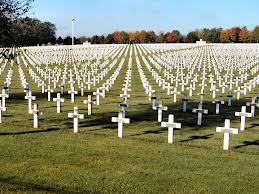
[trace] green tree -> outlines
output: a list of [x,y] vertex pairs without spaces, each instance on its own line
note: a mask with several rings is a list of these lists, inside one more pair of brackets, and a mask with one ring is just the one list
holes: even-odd
[[113,34],[108,34],[105,39],[105,43],[108,44],[113,44],[115,41],[113,37]]
[[186,40],[188,43],[194,43],[199,40],[199,39],[198,35],[196,31],[191,31],[193,32],[189,32],[187,35]]
[[56,42],[57,44],[62,45],[63,44],[63,40],[62,37],[59,36]]
[[79,44],[82,44],[88,40],[86,36],[82,36],[78,38],[79,42]]
[[72,43],[72,38],[70,36],[66,36],[68,37],[65,37],[63,42],[65,46],[66,45],[71,45]]
[[119,42],[125,44],[129,42],[129,38],[127,33],[123,31],[121,33],[120,31],[121,37],[121,42]]
[[18,42],[14,33],[13,34],[14,30],[12,26],[20,17],[28,11],[30,7],[30,3],[34,0],[0,0],[0,47],[8,47],[19,46],[19,42]]
[[157,39],[157,37],[154,31],[148,31],[147,34],[147,42],[151,43],[155,43]]
[[255,43],[259,43],[259,25],[257,26],[256,26],[251,34],[250,41],[251,41]]

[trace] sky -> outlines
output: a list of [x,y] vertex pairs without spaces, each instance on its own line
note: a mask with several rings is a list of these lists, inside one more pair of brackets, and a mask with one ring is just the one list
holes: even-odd
[[57,28],[56,34],[63,37],[71,35],[71,21],[74,16],[76,20],[75,25],[75,37],[83,36],[102,35],[106,35],[115,31],[123,31],[152,30],[158,33],[171,31],[175,29],[186,35],[189,31],[206,27],[210,28],[215,27],[220,27],[227,28],[235,26],[247,26],[250,30],[259,24],[259,0],[35,0],[28,15],[31,17],[36,17],[43,21],[49,21],[55,24]]

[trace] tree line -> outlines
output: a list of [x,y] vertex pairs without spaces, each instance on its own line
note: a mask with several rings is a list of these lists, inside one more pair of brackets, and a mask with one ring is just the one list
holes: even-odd
[[[25,17],[24,18],[24,14],[28,12],[31,4],[35,0],[0,0],[0,47],[7,47],[12,48],[10,47],[29,46],[40,45],[49,43],[54,44],[56,43],[56,29],[55,25],[47,21],[43,22],[35,18]],[[8,53],[8,49],[3,49],[5,50],[1,50],[1,54]]]
[[[82,36],[74,39],[75,44],[81,44],[87,41],[93,44],[107,44],[138,43],[195,43],[197,40],[202,39],[211,43],[228,43],[232,42],[237,43],[245,43],[249,42],[254,43],[259,43],[259,25],[252,30],[250,32],[247,27],[239,28],[241,27],[233,27],[228,29],[218,28],[205,28],[192,31],[185,35],[181,34],[179,30],[173,30],[170,32],[163,33],[163,32],[157,34],[153,31],[140,31],[132,32],[118,31],[105,35],[95,35],[91,37]],[[50,22],[43,22],[36,18],[22,17],[30,8],[31,3],[35,0],[0,0],[0,47],[34,46],[39,45],[48,44],[71,45],[73,39],[69,36],[64,38],[60,37],[56,38],[56,26]]]
[[[239,28],[241,27],[233,27],[228,29],[218,28],[210,28],[212,29],[206,28],[200,29],[190,32],[186,35],[181,34],[178,30],[173,30],[170,32],[165,33],[161,32],[162,33],[157,34],[153,31],[143,31],[145,30],[133,32],[117,31],[113,33],[106,35],[95,35],[91,37],[87,37],[83,36],[79,38],[75,38],[75,44],[81,44],[87,40],[93,44],[112,44],[117,43],[115,44],[136,43],[194,43],[201,39],[210,43],[259,43],[259,24],[250,32],[247,27]],[[57,44],[63,44],[67,45],[71,44],[72,38],[68,36],[63,39],[60,36],[57,40]]]

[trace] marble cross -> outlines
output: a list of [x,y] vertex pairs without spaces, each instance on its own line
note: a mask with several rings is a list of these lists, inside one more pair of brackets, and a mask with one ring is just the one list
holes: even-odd
[[247,102],[246,105],[246,106],[250,106],[251,108],[251,114],[253,118],[255,115],[255,108],[257,105],[256,101],[255,103],[256,99],[257,98],[253,97],[251,102]]
[[124,113],[120,112],[118,113],[118,117],[112,117],[111,121],[113,122],[117,122],[118,124],[118,137],[121,138],[122,138],[123,132],[123,124],[126,123],[128,123],[126,124],[130,123],[130,119],[129,118],[125,118],[124,119],[123,114]]
[[2,101],[0,99],[0,123],[2,123],[2,112],[6,111],[6,107],[2,106]]
[[73,123],[74,133],[78,133],[79,129],[78,127],[79,123],[79,119],[84,119],[84,115],[83,114],[79,114],[78,107],[74,107],[74,112],[72,113],[68,113],[68,118],[73,118]]
[[86,104],[87,104],[88,108],[88,115],[92,115],[92,104],[94,104],[94,101],[92,101],[92,96],[90,95],[88,95],[88,100],[84,100],[83,103]]
[[72,95],[71,96],[71,103],[74,103],[75,99],[75,94],[78,94],[78,91],[76,91],[75,92],[74,87],[70,87],[72,88],[68,91],[68,94]]
[[57,113],[60,113],[61,111],[61,103],[65,102],[64,101],[64,98],[59,97],[61,96],[60,93],[57,93],[57,97],[52,99],[54,100],[53,101],[57,102]]
[[241,117],[240,130],[243,131],[245,130],[245,123],[246,117],[252,117],[252,114],[251,113],[247,113],[246,110],[246,106],[242,106],[241,111],[242,112],[235,112],[235,116],[240,116]]
[[216,106],[216,114],[219,114],[220,110],[220,105],[225,103],[224,102],[223,100],[222,102],[218,96],[215,100],[216,101],[211,102],[214,103]]
[[167,111],[168,109],[168,107],[167,106],[163,106],[161,101],[156,107],[153,107],[156,109],[153,109],[158,111],[158,122],[162,122],[162,113],[163,111]]
[[167,127],[168,129],[168,143],[172,144],[173,142],[173,134],[174,128],[179,128],[177,129],[181,128],[181,123],[175,123],[174,120],[174,115],[170,114],[169,113],[168,122],[161,122],[161,127]]
[[9,94],[7,94],[5,88],[4,90],[3,88],[2,93],[0,93],[0,97],[2,98],[2,106],[5,107],[6,107],[6,103],[4,102],[6,102],[6,98],[9,98]]
[[32,92],[30,91],[28,91],[27,96],[26,94],[25,99],[29,100],[28,101],[28,113],[30,113],[32,109],[32,100],[36,100],[36,96],[32,96]]
[[208,110],[206,109],[202,109],[202,105],[200,102],[197,110],[195,107],[192,111],[194,113],[198,113],[198,116],[197,125],[201,126],[202,122],[202,114],[208,114]]
[[225,123],[224,127],[218,127],[216,128],[216,132],[223,132],[224,134],[224,139],[223,148],[224,150],[228,150],[229,148],[229,141],[230,133],[234,134],[238,134],[238,129],[236,128],[231,128],[230,125],[230,121],[229,119],[225,119]]

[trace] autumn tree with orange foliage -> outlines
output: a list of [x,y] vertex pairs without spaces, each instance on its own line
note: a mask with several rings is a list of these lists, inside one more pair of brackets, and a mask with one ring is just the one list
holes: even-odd
[[113,38],[116,43],[120,43],[121,41],[121,33],[119,32],[114,32],[113,34]]
[[246,28],[248,27],[243,27],[240,32],[239,35],[239,41],[245,43],[247,43],[248,42],[251,35],[250,31]]
[[202,39],[209,43],[229,43],[233,42],[236,43],[259,42],[259,26],[256,26],[253,30],[249,31],[246,26],[241,29],[240,27],[231,27],[233,28],[223,30],[222,28],[208,28],[198,29],[187,34],[187,36],[183,36],[178,30],[173,30],[170,32],[157,34],[153,31],[143,31],[145,30],[133,32],[117,31],[111,34],[109,34],[105,37],[96,35],[88,39],[93,43],[99,43],[97,44],[107,43],[111,44],[115,43],[119,44],[124,43],[124,44],[133,43],[166,43],[164,42],[173,43],[178,43],[182,42],[191,43],[195,43],[197,40]]
[[180,39],[178,35],[173,33],[168,33],[166,36],[166,41],[169,43],[175,43],[179,42],[179,38]]
[[239,34],[241,30],[239,27],[236,27],[229,29],[228,36],[229,34],[229,38],[231,42],[239,42]]
[[223,30],[220,34],[220,42],[223,43],[229,43],[230,42],[228,30],[224,31]]
[[147,32],[143,31],[142,31],[138,34],[139,36],[139,41],[142,42],[146,42],[147,36]]

